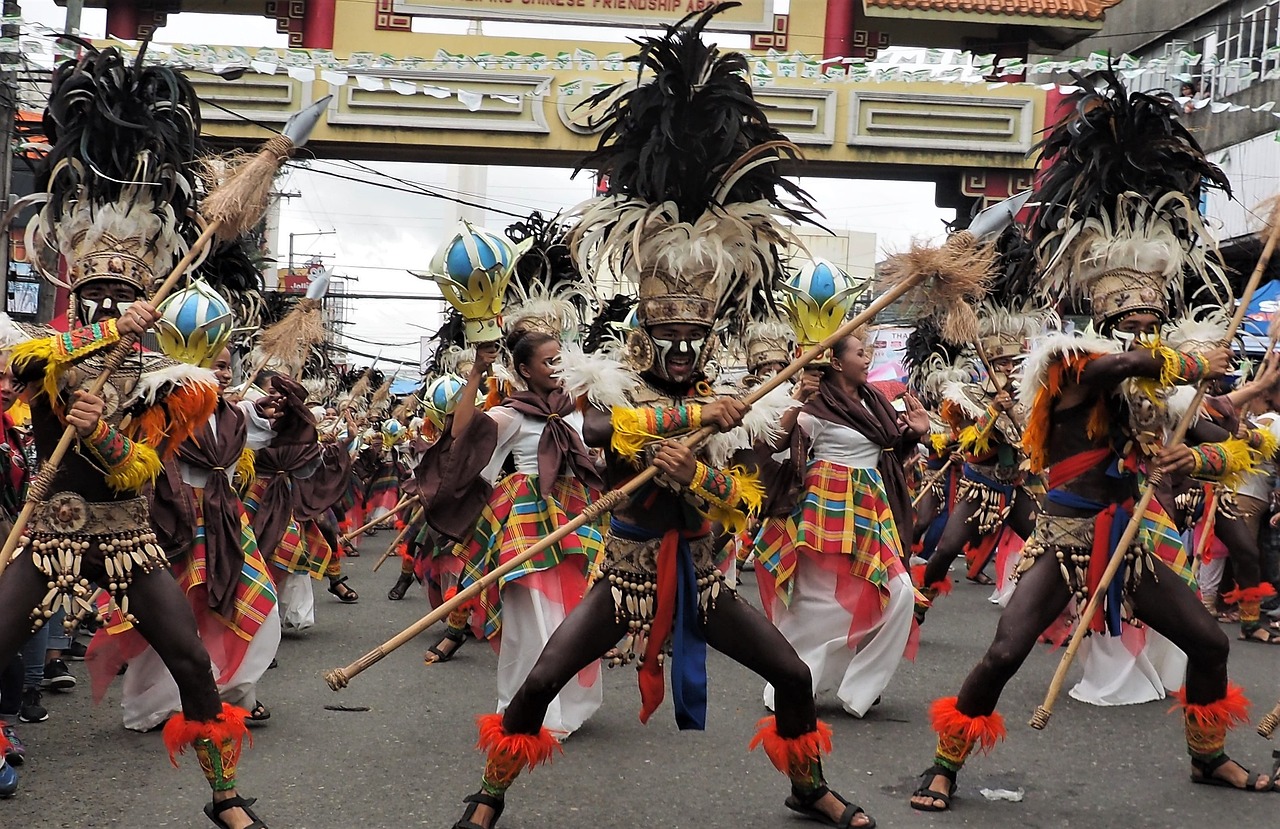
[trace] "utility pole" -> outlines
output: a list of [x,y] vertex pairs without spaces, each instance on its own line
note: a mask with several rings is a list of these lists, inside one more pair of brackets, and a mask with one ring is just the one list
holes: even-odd
[[67,0],[66,9],[65,34],[75,34],[80,27],[84,0]]
[[[0,209],[6,213],[12,201],[12,182],[15,122],[18,103],[17,71],[20,60],[20,26],[6,22],[21,17],[21,9],[17,0],[3,0],[0,11],[6,21],[0,28],[0,41],[4,42],[0,50]],[[1,310],[8,311],[8,289],[11,245],[10,234],[11,227],[0,227],[0,297],[4,298]]]

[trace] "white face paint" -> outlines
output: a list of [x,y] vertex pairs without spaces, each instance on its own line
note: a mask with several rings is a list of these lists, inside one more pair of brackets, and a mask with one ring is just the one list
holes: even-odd
[[692,366],[696,367],[699,361],[700,355],[706,341],[705,337],[697,339],[681,340],[673,340],[661,339],[650,336],[655,346],[657,354],[654,366],[666,377],[666,362],[669,356],[686,356],[690,359]]
[[99,301],[83,298],[79,299],[83,320],[87,325],[98,321],[101,314],[101,319],[120,318],[135,301],[121,302],[114,301],[109,295]]

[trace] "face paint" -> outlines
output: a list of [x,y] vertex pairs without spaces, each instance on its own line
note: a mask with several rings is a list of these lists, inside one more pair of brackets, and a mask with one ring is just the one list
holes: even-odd
[[667,375],[666,363],[669,356],[689,357],[692,367],[696,368],[699,362],[701,353],[705,343],[705,338],[673,340],[662,339],[650,337],[656,348],[655,369],[663,376],[670,379]]
[[117,319],[125,313],[134,301],[120,302],[113,300],[109,295],[99,301],[83,298],[79,299],[83,320],[87,324],[91,324],[98,320],[100,316],[104,319],[116,318]]

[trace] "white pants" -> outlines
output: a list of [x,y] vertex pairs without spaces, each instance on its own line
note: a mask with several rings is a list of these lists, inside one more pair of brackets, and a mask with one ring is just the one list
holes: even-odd
[[[1068,692],[1073,699],[1098,706],[1114,706],[1138,704],[1165,699],[1167,690],[1174,690],[1183,686],[1187,663],[1186,656],[1168,640],[1149,628],[1141,632],[1126,624],[1122,637],[1090,635],[1082,642],[1079,654],[1084,673],[1083,678]],[[1146,638],[1145,644],[1135,656],[1131,651],[1134,639],[1144,634]],[[1123,639],[1130,639],[1129,646]]]
[[285,631],[300,632],[313,626],[315,622],[313,580],[309,572],[293,573],[276,568],[277,591],[281,624]]
[[[526,588],[517,581],[503,585],[501,639],[497,673],[498,713],[504,712],[532,669],[550,637],[566,617],[564,608],[537,591]],[[575,674],[547,709],[543,725],[561,740],[571,734],[590,718],[602,704],[602,682],[600,678],[600,666],[598,662],[586,671],[594,671],[594,682],[585,688]]]
[[[862,717],[888,685],[897,669],[908,643],[913,619],[914,594],[909,574],[901,573],[889,582],[890,598],[879,623],[854,650],[849,647],[848,636],[853,617],[836,599],[836,575],[809,561],[810,553],[800,553],[791,602],[788,608],[775,596],[773,617],[774,623],[810,669],[815,697],[822,692],[834,690],[844,709],[856,717]],[[765,707],[773,711],[775,690],[772,685],[766,685],[763,698]]]
[[[162,725],[172,715],[182,710],[178,686],[156,652],[149,647],[129,663],[123,682],[122,697],[123,723],[128,730],[147,731]],[[249,644],[243,660],[233,675],[217,686],[222,701],[251,711],[257,704],[256,685],[276,655],[281,637],[281,624],[278,609],[274,606]]]

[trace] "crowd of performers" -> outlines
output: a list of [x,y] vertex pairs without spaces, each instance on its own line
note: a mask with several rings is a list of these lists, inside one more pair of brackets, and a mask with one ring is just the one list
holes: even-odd
[[[1239,641],[1250,647],[1280,643],[1263,609],[1274,587],[1261,570],[1280,444],[1280,364],[1274,357],[1245,361],[1225,341],[1231,286],[1198,214],[1203,188],[1229,186],[1179,122],[1168,100],[1129,91],[1110,73],[1046,136],[1045,163],[1021,224],[1011,209],[982,213],[944,243],[893,257],[880,288],[905,287],[902,310],[914,315],[907,382],[872,382],[874,345],[865,327],[839,333],[867,287],[825,260],[795,253],[794,227],[816,217],[805,192],[781,175],[799,157],[753,100],[742,56],[708,47],[700,37],[711,11],[640,45],[643,83],[600,93],[602,143],[584,162],[605,183],[563,220],[536,215],[501,234],[464,224],[432,259],[430,273],[453,306],[429,378],[402,400],[368,370],[340,389],[308,376],[305,359],[266,345],[301,341],[306,305],[247,361],[232,358],[241,303],[229,273],[247,263],[236,246],[212,252],[184,290],[154,305],[156,284],[186,251],[192,203],[208,184],[194,179],[198,105],[181,75],[155,67],[125,67],[112,49],[73,61],[57,74],[46,126],[53,149],[39,179],[48,194],[29,237],[63,260],[49,273],[70,291],[59,326],[0,325],[0,394],[5,414],[0,503],[7,521],[22,522],[0,576],[0,716],[12,717],[29,680],[21,652],[51,629],[97,626],[87,653],[96,696],[121,674],[124,727],[140,731],[159,728],[175,762],[189,750],[212,790],[206,815],[222,828],[265,827],[237,789],[245,727],[270,720],[259,690],[281,640],[315,622],[315,580],[334,604],[360,600],[343,569],[381,526],[399,566],[386,597],[398,602],[419,584],[433,606],[449,605],[443,630],[423,661],[442,672],[470,636],[497,650],[496,705],[479,716],[480,782],[454,829],[491,829],[518,774],[549,761],[602,704],[602,666],[635,665],[646,722],[668,694],[680,730],[707,725],[706,659],[709,646],[759,674],[766,715],[750,748],[760,747],[788,783],[787,809],[841,829],[876,825],[861,808],[828,786],[831,728],[816,717],[815,697],[829,693],[854,717],[866,715],[887,689],[902,658],[914,658],[925,622],[946,614],[955,563],[1003,607],[993,643],[954,695],[937,699],[929,711],[938,749],[910,801],[912,808],[947,811],[959,773],[973,751],[990,751],[1006,734],[997,706],[1003,687],[1039,640],[1063,642],[1095,593],[1105,597],[1083,648],[1084,675],[1071,696],[1098,706],[1175,698],[1185,729],[1192,781],[1252,792],[1273,791],[1273,774],[1251,772],[1226,754],[1229,729],[1247,719],[1247,700],[1229,678],[1220,604],[1235,609]],[[101,110],[83,107],[83,77],[135,73],[119,90],[94,87],[130,116],[107,119],[117,132],[135,122],[155,128],[124,135],[136,152],[84,159]],[[1157,484],[1139,530],[1110,583],[1103,571],[1147,481]],[[12,794],[24,750],[12,727],[0,735],[0,794]],[[102,385],[94,385],[116,343],[155,330],[159,350],[135,347]],[[590,274],[608,270],[635,285],[634,295],[596,300]],[[738,594],[739,569],[753,567],[762,611]],[[658,473],[624,498],[614,492],[650,466]],[[1185,412],[1193,425],[1182,443],[1165,442]],[[49,461],[63,429],[73,430],[72,451]]]

